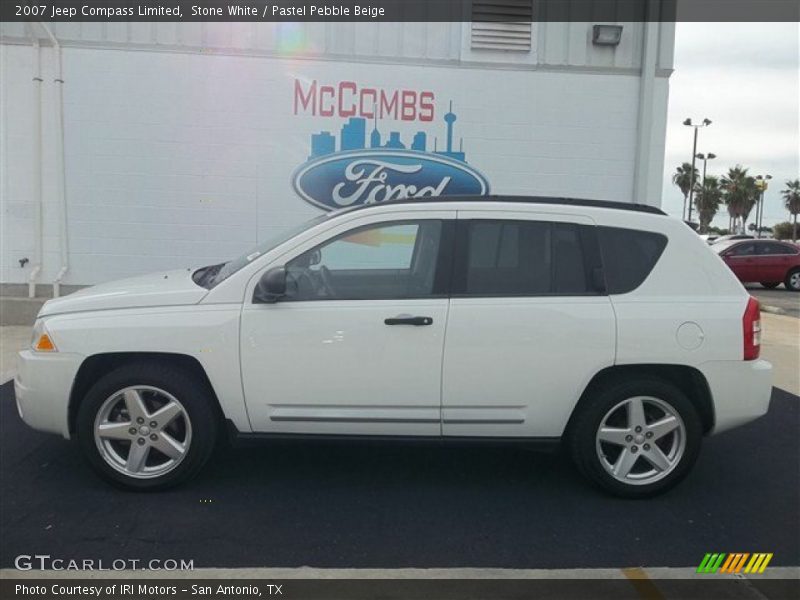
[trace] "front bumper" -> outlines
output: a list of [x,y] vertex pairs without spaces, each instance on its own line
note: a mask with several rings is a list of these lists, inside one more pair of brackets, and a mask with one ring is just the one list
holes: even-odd
[[712,434],[723,432],[756,419],[767,413],[770,402],[772,387],[772,365],[764,359],[750,361],[716,361],[704,363],[699,367],[708,382],[713,400],[715,416]]
[[82,355],[66,353],[38,353],[27,349],[17,355],[17,371],[14,381],[14,387],[18,412],[25,423],[36,430],[60,434],[69,439],[68,409],[70,392],[78,370],[84,358]]

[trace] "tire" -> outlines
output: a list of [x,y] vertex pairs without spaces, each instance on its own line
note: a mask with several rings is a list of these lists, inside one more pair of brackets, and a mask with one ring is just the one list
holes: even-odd
[[[214,448],[219,429],[213,396],[207,385],[185,370],[153,362],[138,362],[119,367],[99,379],[91,388],[78,408],[76,427],[77,440],[89,463],[100,476],[116,486],[135,491],[156,491],[177,485],[194,477],[208,460]],[[138,447],[133,456],[130,451]]]
[[800,268],[795,268],[788,272],[784,281],[784,284],[787,290],[798,292],[800,291]]
[[777,282],[761,282],[762,287],[766,288],[767,289],[773,289],[777,287],[781,283]]
[[[568,444],[573,461],[580,472],[597,486],[614,495],[627,498],[646,498],[662,493],[676,485],[688,474],[697,458],[702,440],[702,423],[694,405],[677,387],[661,379],[647,377],[625,382],[620,381],[607,385],[582,402],[574,416],[568,432]],[[638,397],[644,409],[645,421],[639,433],[633,427],[630,432],[624,431],[630,423],[629,406],[635,406]],[[667,434],[667,420],[658,428],[650,429],[655,423],[668,417],[674,417],[669,423],[677,426]],[[616,441],[599,441],[600,425],[607,427],[605,437]],[[660,470],[650,458],[662,465]],[[621,468],[616,476],[610,471]],[[621,476],[629,465],[628,475]]]

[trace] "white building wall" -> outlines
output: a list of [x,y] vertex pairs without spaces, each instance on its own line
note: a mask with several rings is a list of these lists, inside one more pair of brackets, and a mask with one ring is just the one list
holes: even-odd
[[[118,49],[82,43],[64,48],[64,117],[70,268],[63,283],[86,284],[155,270],[205,264],[228,259],[283,228],[320,213],[319,209],[298,197],[291,185],[292,172],[309,157],[311,134],[326,130],[339,137],[345,118],[293,113],[295,81],[327,83],[350,81],[375,88],[429,90],[436,96],[433,122],[382,120],[379,125],[384,135],[396,129],[407,144],[417,130],[427,131],[429,148],[443,143],[447,102],[454,101],[456,139],[463,138],[467,163],[487,176],[493,193],[553,195],[632,201],[638,103],[639,74],[632,68],[522,68],[517,65],[457,65],[444,61],[335,60],[217,52],[173,51],[139,51],[122,45]],[[35,257],[33,185],[33,100],[31,48],[14,42],[0,45],[2,68],[0,136],[3,142],[1,282],[25,283]],[[55,186],[53,117],[55,102],[50,48],[43,53],[45,109],[45,257],[40,282],[49,284],[60,269],[58,225],[60,217]],[[666,115],[667,81],[659,77],[652,168],[657,177],[647,186],[653,196],[636,200],[659,204],[663,155],[663,121]],[[440,50],[462,46],[456,34]],[[205,36],[220,23],[196,25]],[[151,32],[146,44],[159,35],[157,26],[146,23]],[[80,29],[81,36],[99,30],[88,26]],[[403,36],[403,48],[411,47],[407,30]],[[22,269],[17,261],[27,257],[31,261]],[[132,36],[137,24],[130,24],[125,35]],[[439,24],[455,30],[463,24]],[[343,30],[355,29],[357,24],[344,24]],[[104,24],[106,37],[114,24]]]
[[[48,24],[62,44],[69,46],[113,48],[269,56],[301,56],[306,58],[347,59],[417,62],[504,63],[545,67],[569,67],[634,70],[641,66],[641,50],[644,32],[644,23],[624,22],[621,43],[615,47],[595,47],[591,40],[592,23],[544,21],[532,23],[533,50],[528,53],[508,53],[488,51],[469,52],[471,23],[445,23],[386,22],[372,23],[285,23],[265,22],[243,23],[199,23],[141,22],[119,23],[62,22]],[[29,29],[26,23],[0,23],[0,37],[7,43],[28,43]],[[663,69],[672,69],[672,34],[664,37],[659,66]],[[661,26],[668,33],[675,25],[666,23]],[[550,0],[561,4],[564,0]]]

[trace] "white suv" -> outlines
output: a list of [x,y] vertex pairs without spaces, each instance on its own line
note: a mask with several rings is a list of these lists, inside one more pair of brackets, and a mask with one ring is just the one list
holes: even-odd
[[369,436],[565,442],[582,474],[612,493],[636,498],[664,491],[686,475],[697,457],[702,437],[738,426],[767,413],[771,389],[771,364],[759,359],[760,309],[725,265],[684,223],[648,206],[595,201],[500,197],[453,197],[377,204],[322,216],[227,263],[106,283],[45,304],[36,322],[31,348],[20,353],[15,388],[19,414],[31,427],[77,439],[91,464],[105,478],[131,489],[157,489],[186,480],[201,470],[225,424],[238,436]]

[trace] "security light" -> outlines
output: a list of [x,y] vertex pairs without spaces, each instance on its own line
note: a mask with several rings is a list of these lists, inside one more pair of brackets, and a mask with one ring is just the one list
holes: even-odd
[[594,45],[611,46],[616,46],[620,43],[623,27],[622,25],[608,25],[598,24],[593,26],[593,34],[592,41]]

